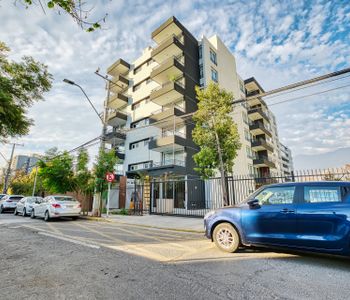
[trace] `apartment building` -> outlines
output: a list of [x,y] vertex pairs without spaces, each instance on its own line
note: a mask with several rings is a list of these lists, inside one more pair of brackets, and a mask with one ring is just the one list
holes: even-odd
[[16,155],[13,160],[12,163],[11,167],[12,171],[24,170],[27,173],[31,172],[31,171],[35,165],[39,160],[38,156],[34,154],[35,155]]
[[[105,141],[117,150],[117,155],[123,160],[122,169],[123,174],[132,177],[139,173],[145,173],[153,177],[165,176],[187,178],[197,175],[193,169],[195,165],[192,156],[199,150],[192,140],[193,121],[186,115],[197,110],[195,86],[205,87],[212,81],[217,82],[221,87],[232,93],[235,99],[241,99],[264,91],[254,77],[244,80],[237,74],[235,58],[230,51],[216,35],[210,38],[203,37],[198,41],[175,17],[172,17],[151,33],[154,46],[145,48],[140,57],[130,63],[120,58],[106,70],[111,79],[106,105],[108,109],[107,120],[109,127]],[[279,143],[275,118],[261,97],[235,106],[232,118],[236,123],[240,134],[242,146],[238,153],[233,170],[233,174],[255,174],[263,176],[279,171]]]
[[281,156],[280,165],[281,171],[283,175],[287,176],[291,175],[293,170],[294,170],[293,166],[293,162],[291,150],[286,146],[284,144],[280,143],[280,152]]

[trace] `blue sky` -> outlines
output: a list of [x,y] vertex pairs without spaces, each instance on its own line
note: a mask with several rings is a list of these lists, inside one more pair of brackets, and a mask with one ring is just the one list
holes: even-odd
[[[150,36],[152,31],[173,14],[198,38],[218,34],[235,56],[239,74],[244,78],[253,76],[268,90],[350,66],[350,6],[347,1],[192,1],[185,0],[171,1],[158,0],[142,1],[90,1],[85,2],[95,5],[90,18],[97,19],[108,13],[107,21],[103,29],[93,33],[85,33],[67,16],[48,10],[45,15],[39,7],[33,7],[26,10],[18,4],[14,6],[12,0],[0,2],[0,17],[1,23],[0,40],[5,41],[12,50],[11,59],[18,59],[24,55],[30,55],[47,64],[55,79],[52,91],[44,96],[46,101],[34,105],[28,113],[36,121],[29,135],[20,140],[26,145],[18,153],[42,152],[55,145],[62,149],[70,149],[100,134],[99,121],[78,90],[61,82],[67,77],[83,86],[100,111],[105,97],[104,82],[93,73],[99,66],[102,72],[119,57],[132,61],[139,56],[143,48],[153,44]],[[293,150],[293,155],[323,153],[350,146],[349,87],[331,92],[271,107],[276,116],[281,140]],[[270,99],[266,98],[267,103],[274,103],[293,96],[298,96],[349,84],[350,77],[297,93]],[[9,146],[1,145],[0,151],[9,154]]]

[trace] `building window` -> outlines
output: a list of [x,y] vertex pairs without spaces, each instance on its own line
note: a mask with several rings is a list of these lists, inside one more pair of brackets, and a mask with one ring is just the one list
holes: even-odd
[[132,104],[131,109],[133,110],[137,110],[135,109],[139,108],[141,103],[140,102],[138,103]]
[[131,123],[130,127],[133,128],[137,128],[142,126],[149,125],[149,118],[146,118],[142,119],[138,121]]
[[211,49],[210,50],[210,59],[216,66],[217,64],[217,56],[215,52]]
[[214,82],[218,83],[218,72],[214,69],[212,67],[211,72],[211,78]]
[[130,150],[135,149],[141,146],[142,143],[144,146],[148,146],[149,142],[149,138],[141,140],[140,140],[133,142],[129,144],[129,148]]
[[242,81],[239,81],[239,85],[240,89],[242,92],[243,93],[245,94],[245,90],[244,85]]
[[136,74],[138,73],[142,70],[142,66],[140,66],[134,69],[134,74]]
[[133,90],[134,92],[140,89],[141,87],[141,83],[136,85],[133,87]]
[[242,118],[244,123],[248,125],[249,123],[248,117],[247,113],[243,112],[242,113]]
[[201,80],[204,76],[204,74],[203,65],[200,65],[199,68],[199,72],[200,78]]
[[202,59],[202,56],[203,48],[201,44],[199,47],[199,59]]
[[250,142],[251,140],[250,134],[248,130],[246,129],[244,130],[245,138],[246,140]]

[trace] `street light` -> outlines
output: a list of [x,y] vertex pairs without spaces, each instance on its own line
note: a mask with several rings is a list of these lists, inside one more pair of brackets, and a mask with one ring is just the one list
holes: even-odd
[[75,83],[75,82],[68,79],[63,79],[63,83],[64,82],[68,84],[77,86],[83,93],[93,109],[101,121],[102,121],[103,125],[105,125],[105,121],[103,120],[95,107],[85,92],[83,88],[79,85]]

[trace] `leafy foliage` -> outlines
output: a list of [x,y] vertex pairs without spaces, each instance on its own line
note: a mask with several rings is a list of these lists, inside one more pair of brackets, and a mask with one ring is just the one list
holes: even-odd
[[115,165],[116,165],[119,160],[115,155],[115,151],[111,150],[112,151],[100,151],[98,157],[97,156],[97,161],[94,166],[94,174],[95,178],[96,190],[97,192],[102,193],[107,187],[107,183],[105,177],[106,173],[109,172],[114,172]]
[[83,148],[81,148],[78,153],[77,162],[76,168],[74,176],[74,181],[75,191],[84,195],[92,193],[94,185],[94,182],[92,174],[89,170],[88,168],[89,156],[87,150]]
[[92,9],[93,8],[86,8],[86,2],[79,0],[22,0],[18,2],[20,2],[26,6],[26,8],[34,4],[39,5],[45,12],[45,7],[52,9],[56,9],[59,14],[63,12],[71,16],[76,23],[83,29],[84,29],[88,32],[92,32],[97,29],[101,28],[101,23],[106,21],[107,14],[102,18],[97,21],[92,22],[88,20],[89,15]]
[[61,193],[63,194],[69,191],[73,191],[74,189],[73,157],[66,151],[61,153],[57,151],[57,147],[49,150],[41,161],[39,161],[39,176],[42,180],[43,187],[50,193]]
[[[198,103],[198,109],[193,117],[196,125],[192,133],[194,142],[200,147],[200,151],[194,155],[194,160],[197,166],[195,170],[199,172],[203,178],[207,178],[213,176],[216,170],[223,168],[224,173],[231,173],[237,153],[241,146],[239,140],[239,136],[236,125],[232,118],[233,107],[232,104],[233,98],[232,94],[222,89],[216,84],[210,83],[206,89],[196,88]],[[222,160],[222,165],[220,161],[219,149],[221,150]]]
[[52,81],[52,75],[48,73],[47,66],[35,61],[32,57],[26,56],[22,58],[22,62],[8,61],[7,54],[10,50],[3,42],[0,42],[0,130],[0,140],[19,135],[26,135],[29,131],[29,127],[33,124],[33,120],[29,119],[26,115],[27,109],[36,101],[43,100],[43,93],[50,90]]

